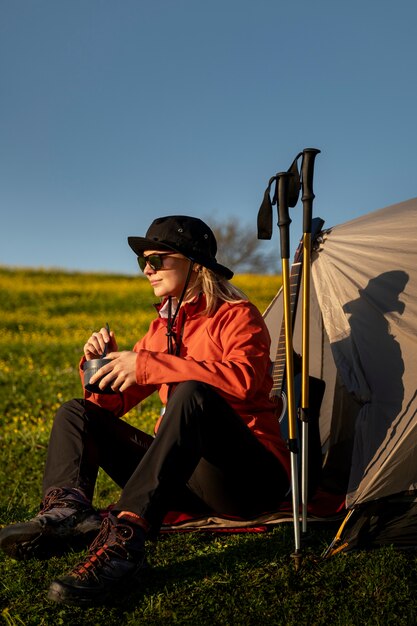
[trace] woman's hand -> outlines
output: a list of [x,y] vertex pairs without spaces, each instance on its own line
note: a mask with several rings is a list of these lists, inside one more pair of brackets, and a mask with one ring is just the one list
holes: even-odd
[[105,365],[97,371],[90,381],[93,384],[103,377],[98,386],[103,389],[109,385],[115,391],[123,392],[129,387],[136,383],[136,362],[138,355],[135,351],[124,351],[120,352],[111,352],[105,356],[112,361]]
[[118,346],[113,331],[108,332],[107,328],[101,328],[101,330],[92,334],[84,346],[84,353],[86,360],[101,358],[107,343],[108,345],[107,351],[117,352]]

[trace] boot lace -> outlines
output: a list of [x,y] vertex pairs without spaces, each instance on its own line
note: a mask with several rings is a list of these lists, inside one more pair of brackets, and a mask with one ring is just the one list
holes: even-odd
[[54,508],[67,508],[69,507],[74,508],[75,501],[73,500],[69,501],[65,500],[65,496],[69,494],[69,491],[61,488],[53,489],[46,494],[42,503],[41,508],[39,514],[41,515],[49,511]]
[[113,557],[125,559],[129,559],[129,552],[125,546],[126,542],[133,536],[133,529],[126,525],[116,524],[109,518],[105,518],[102,523],[101,530],[89,548],[89,554],[86,561],[78,564],[72,571],[70,575],[80,578],[85,578],[91,576],[98,578],[97,573],[101,566],[110,562]]

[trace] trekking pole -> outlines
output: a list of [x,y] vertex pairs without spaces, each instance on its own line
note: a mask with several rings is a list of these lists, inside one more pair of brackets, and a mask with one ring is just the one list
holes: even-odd
[[290,242],[289,228],[291,221],[289,216],[288,205],[289,182],[292,174],[288,172],[281,172],[276,175],[277,185],[278,223],[280,231],[280,237],[284,307],[285,347],[287,394],[288,435],[288,445],[291,461],[291,476],[295,550],[292,556],[295,560],[295,568],[298,569],[301,561],[301,552],[299,506],[298,467],[298,453],[297,430],[295,404],[294,383],[293,344],[291,314],[290,274],[289,270]]
[[301,164],[302,184],[303,222],[303,279],[302,334],[302,360],[301,383],[301,405],[299,414],[302,426],[301,445],[301,474],[302,528],[303,535],[307,532],[308,473],[309,408],[309,359],[310,337],[310,292],[311,270],[311,255],[312,207],[314,198],[313,185],[314,162],[316,156],[321,151],[314,148],[307,148],[303,151],[302,166]]

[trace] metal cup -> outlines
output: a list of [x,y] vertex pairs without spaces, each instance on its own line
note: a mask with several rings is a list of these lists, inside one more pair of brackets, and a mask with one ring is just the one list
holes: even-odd
[[116,392],[112,390],[110,386],[108,386],[103,389],[99,388],[99,384],[102,379],[102,377],[92,385],[89,381],[97,371],[106,364],[111,362],[111,359],[101,358],[99,359],[95,359],[89,360],[84,362],[83,366],[84,376],[84,388],[88,391],[93,393],[106,394],[115,394]]

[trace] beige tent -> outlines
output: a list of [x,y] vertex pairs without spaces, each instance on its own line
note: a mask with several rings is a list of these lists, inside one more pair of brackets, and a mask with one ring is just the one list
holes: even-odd
[[[311,374],[326,381],[326,391],[322,403],[319,422],[323,456],[322,487],[332,493],[345,493],[345,507],[366,514],[366,503],[373,503],[372,511],[375,517],[375,501],[379,504],[378,510],[386,512],[393,495],[397,506],[399,499],[415,512],[413,495],[417,483],[417,198],[388,207],[324,231],[312,256],[311,333]],[[265,317],[273,338],[272,359],[275,354],[282,315],[282,299],[279,293],[266,312]],[[294,335],[294,349],[300,351],[300,315],[298,315]],[[346,544],[355,544],[356,540],[350,537]]]

